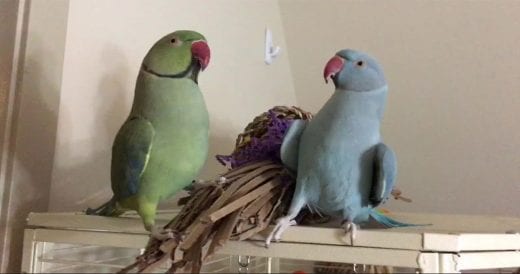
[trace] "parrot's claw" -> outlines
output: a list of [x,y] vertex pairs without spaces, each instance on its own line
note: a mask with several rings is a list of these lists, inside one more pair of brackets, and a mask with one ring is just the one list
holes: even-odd
[[222,176],[220,177],[219,178],[217,182],[219,185],[224,184],[227,180],[227,178]]
[[197,180],[192,180],[192,183],[189,185],[183,188],[186,191],[190,193],[205,186],[205,181],[203,180],[199,180],[195,179]]
[[151,237],[156,239],[160,241],[163,241],[174,238],[175,236],[172,229],[167,229],[160,227],[153,226],[151,230]]
[[344,230],[345,232],[345,236],[349,235],[350,237],[350,243],[353,244],[356,237],[357,236],[358,226],[354,223],[350,221],[346,221],[343,225]]
[[280,241],[281,237],[281,236],[286,229],[290,226],[296,225],[297,223],[296,221],[291,219],[289,216],[288,216],[278,219],[274,228],[266,239],[265,242],[265,247],[269,247],[270,244],[273,239],[276,242]]

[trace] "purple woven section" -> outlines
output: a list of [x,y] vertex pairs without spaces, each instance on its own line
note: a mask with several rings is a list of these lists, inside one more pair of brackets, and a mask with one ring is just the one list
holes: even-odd
[[293,121],[292,119],[279,118],[272,110],[268,111],[268,115],[270,122],[268,125],[266,134],[260,138],[253,137],[248,145],[241,149],[232,153],[231,155],[217,155],[216,159],[222,164],[229,167],[234,168],[241,166],[248,163],[265,160],[280,161],[280,149],[284,136]]

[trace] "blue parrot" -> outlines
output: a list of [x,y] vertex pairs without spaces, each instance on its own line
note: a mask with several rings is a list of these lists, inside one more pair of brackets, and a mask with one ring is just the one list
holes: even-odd
[[286,228],[297,223],[293,221],[304,206],[321,213],[342,218],[345,230],[354,240],[358,224],[368,221],[370,217],[387,227],[409,226],[393,220],[377,212],[374,208],[388,199],[392,190],[397,172],[396,158],[394,152],[381,141],[380,126],[388,91],[387,84],[381,67],[375,59],[365,53],[349,49],[338,51],[326,65],[324,71],[325,82],[332,78],[336,91],[311,121],[295,120],[285,135],[280,151],[282,162],[297,173],[295,190],[287,215],[278,219],[273,230],[266,240],[267,247],[273,238],[277,242]]

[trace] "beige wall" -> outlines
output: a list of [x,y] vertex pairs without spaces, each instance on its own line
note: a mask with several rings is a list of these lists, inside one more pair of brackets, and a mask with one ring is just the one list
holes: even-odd
[[[16,25],[17,26],[18,1],[12,0],[10,1],[0,1],[0,145],[0,155],[4,155],[4,143],[8,109],[9,94],[10,88],[14,85],[10,83],[13,76],[13,61],[15,54]],[[3,216],[3,204],[2,202],[6,194],[5,195],[6,188],[3,182],[5,174],[2,174],[2,180],[0,183],[0,216]],[[3,169],[5,164],[2,156],[1,164]]]
[[5,182],[4,203],[3,212],[7,215],[6,223],[1,226],[5,230],[6,240],[1,252],[3,261],[0,272],[7,271],[13,272],[18,271],[21,259],[18,253],[21,249],[26,216],[30,212],[42,212],[47,211],[49,203],[49,194],[56,136],[57,114],[59,103],[63,55],[64,51],[64,37],[68,2],[61,0],[48,0],[44,1],[23,1],[19,12],[18,31],[21,38],[15,53],[20,55],[18,63],[12,72],[19,70],[12,105],[12,122],[11,133],[8,137],[9,147],[8,167],[3,171],[8,178]]
[[[253,117],[274,105],[296,103],[288,59],[286,51],[270,66],[263,64],[264,30],[266,26],[272,28],[275,41],[286,50],[278,4],[276,0],[251,1],[231,0],[209,1],[198,0],[168,1],[70,1],[63,77],[52,185],[50,195],[50,209],[54,211],[82,210],[89,206],[96,206],[111,196],[109,174],[111,145],[116,132],[127,115],[133,96],[135,80],[141,61],[149,47],[161,36],[178,29],[196,29],[206,36],[212,51],[212,59],[207,70],[200,75],[199,79],[211,116],[211,142],[210,155],[231,152],[236,136]],[[212,177],[221,169],[211,157],[202,175],[207,178]]]
[[382,129],[386,142],[396,150],[399,162],[398,184],[405,193],[414,199],[413,205],[391,202],[390,207],[397,210],[411,211],[513,215],[520,216],[520,124],[517,120],[520,112],[520,1],[397,1],[281,0],[280,4],[298,102],[304,109],[317,110],[330,95],[334,87],[325,85],[321,76],[324,63],[340,48],[362,49],[376,56],[384,66],[390,89],[389,99]]
[[7,118],[12,111],[9,107],[11,89],[14,85],[11,77],[15,77],[13,70],[13,63],[15,55],[15,49],[16,31],[17,27],[18,1],[13,0],[9,1],[0,1],[0,145],[0,168],[1,172],[0,177],[0,272],[6,272],[8,263],[10,259],[6,251],[8,250],[7,246],[11,239],[7,236],[10,229],[10,225],[7,217],[9,214],[10,184],[5,183],[9,181],[9,176],[7,171],[12,162],[8,158],[9,152],[9,129],[10,119]]

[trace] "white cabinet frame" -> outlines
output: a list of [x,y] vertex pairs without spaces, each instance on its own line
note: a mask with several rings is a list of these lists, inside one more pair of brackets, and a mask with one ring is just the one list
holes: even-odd
[[[343,237],[341,229],[297,226],[288,229],[281,242],[271,244],[269,248],[263,246],[263,234],[247,241],[230,241],[218,253],[225,255],[243,255],[267,257],[268,272],[276,273],[278,266],[278,258],[286,258],[313,261],[323,261],[414,268],[424,273],[455,273],[465,270],[508,268],[520,267],[520,233],[500,233],[491,225],[486,228],[496,230],[484,232],[477,227],[468,227],[467,232],[463,232],[454,225],[452,230],[443,231],[443,225],[436,223],[441,221],[438,217],[431,215],[430,219],[435,225],[408,229],[366,229],[360,231],[353,245]],[[30,215],[28,221],[29,226],[25,231],[24,250],[22,272],[38,273],[41,269],[40,255],[46,242],[121,247],[140,249],[147,244],[148,234],[142,229],[140,220],[134,217],[122,218],[110,218],[67,213],[36,213]],[[499,220],[508,231],[520,228],[520,220],[509,217],[505,223],[503,218]],[[450,221],[458,222],[463,221],[465,217],[444,216],[442,222],[450,226]],[[400,214],[406,220],[413,220],[413,214]],[[488,224],[498,221],[486,216]],[[314,235],[311,240],[308,235]],[[171,216],[163,219],[168,220]],[[466,218],[477,218],[473,216]]]

